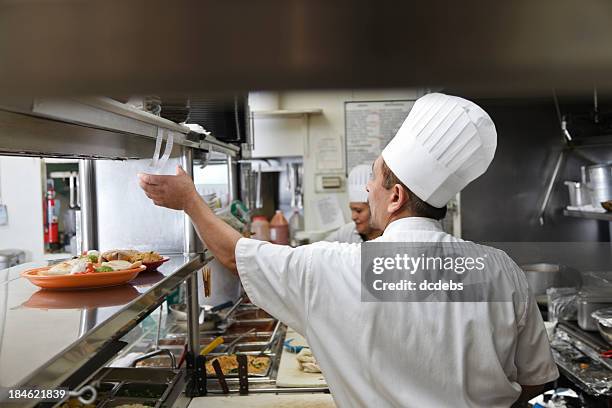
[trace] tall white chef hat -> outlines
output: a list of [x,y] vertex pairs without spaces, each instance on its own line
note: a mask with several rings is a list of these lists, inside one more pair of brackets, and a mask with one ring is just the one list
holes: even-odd
[[404,184],[422,200],[435,207],[440,208],[446,205],[448,201],[472,181],[484,173],[493,159],[497,143],[497,133],[493,122],[488,114],[473,102],[457,97],[433,92],[418,99],[395,136],[383,150],[382,155],[387,165]]
[[365,165],[357,165],[350,171],[348,179],[348,188],[349,202],[364,202],[364,203],[368,201],[368,195],[366,189],[366,185],[369,179],[371,172],[371,166]]

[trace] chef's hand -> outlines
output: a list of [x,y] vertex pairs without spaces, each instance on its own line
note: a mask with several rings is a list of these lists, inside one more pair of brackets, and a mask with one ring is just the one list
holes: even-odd
[[146,194],[156,205],[178,210],[184,210],[191,219],[199,235],[203,240],[206,246],[221,263],[233,273],[238,274],[235,255],[236,244],[242,235],[216,216],[198,194],[191,179],[179,165],[175,176],[166,176],[146,174],[139,174],[139,184]]
[[199,198],[193,182],[189,175],[183,170],[181,166],[177,166],[177,171],[176,176],[144,174],[142,173],[138,174],[140,187],[143,189],[147,197],[151,199],[156,205],[177,210],[185,210],[188,214],[190,209]]

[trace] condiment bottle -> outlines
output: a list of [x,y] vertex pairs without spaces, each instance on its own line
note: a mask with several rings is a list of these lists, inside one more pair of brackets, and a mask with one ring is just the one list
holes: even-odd
[[270,225],[265,216],[261,215],[252,217],[251,228],[251,234],[252,232],[251,238],[252,238],[264,241],[270,241]]
[[296,242],[295,238],[295,234],[299,231],[304,230],[304,225],[303,218],[300,213],[299,209],[294,209],[292,214],[289,220],[289,226],[290,242],[292,246],[298,246],[294,244]]
[[271,242],[276,244],[287,245],[289,244],[289,227],[288,223],[283,214],[281,210],[277,210],[270,223],[270,234]]

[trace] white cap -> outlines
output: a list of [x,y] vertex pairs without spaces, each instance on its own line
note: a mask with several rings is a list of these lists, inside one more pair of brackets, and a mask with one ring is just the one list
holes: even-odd
[[484,173],[493,159],[497,143],[497,133],[493,122],[488,114],[473,102],[457,97],[433,92],[418,99],[396,135],[383,150],[382,155],[387,165],[404,184],[421,199],[434,207],[441,208],[469,183]]
[[368,195],[366,189],[366,185],[370,177],[371,173],[371,166],[363,164],[365,165],[359,165],[355,167],[350,171],[348,179],[348,188],[349,202],[364,202],[364,203],[368,201]]

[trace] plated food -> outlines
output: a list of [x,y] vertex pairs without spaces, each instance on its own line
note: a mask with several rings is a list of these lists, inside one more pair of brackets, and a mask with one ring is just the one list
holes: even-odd
[[169,260],[169,258],[165,257],[154,251],[146,251],[144,252],[131,249],[121,249],[119,250],[112,250],[104,252],[100,255],[103,261],[114,261],[119,260],[133,263],[140,262],[147,267],[147,270],[151,271],[155,271],[160,265]]
[[164,259],[160,254],[154,251],[143,252],[135,250],[112,250],[101,253],[102,260],[109,261],[119,260],[134,263],[139,261],[143,263],[152,263],[160,261]]
[[154,270],[170,258],[164,257],[153,251],[143,252],[132,250],[115,250],[102,253],[95,250],[84,252],[81,256],[49,266],[25,271],[21,275],[37,286],[47,289],[63,290],[68,289],[85,289],[114,286],[124,284],[131,281],[141,272],[147,269]]
[[[224,355],[213,358],[209,361],[206,362],[206,370],[208,375],[213,376],[217,376],[211,362],[218,360],[224,375],[238,375],[238,364],[236,355]],[[270,358],[266,356],[257,356],[247,355],[247,370],[249,374],[265,375],[270,365]]]
[[142,265],[142,261],[131,262],[124,260],[119,260],[105,261],[100,255],[98,251],[88,251],[87,253],[79,257],[67,261],[61,262],[47,269],[43,269],[38,272],[38,275],[43,276],[72,275],[78,275],[92,273],[99,273],[137,269]]

